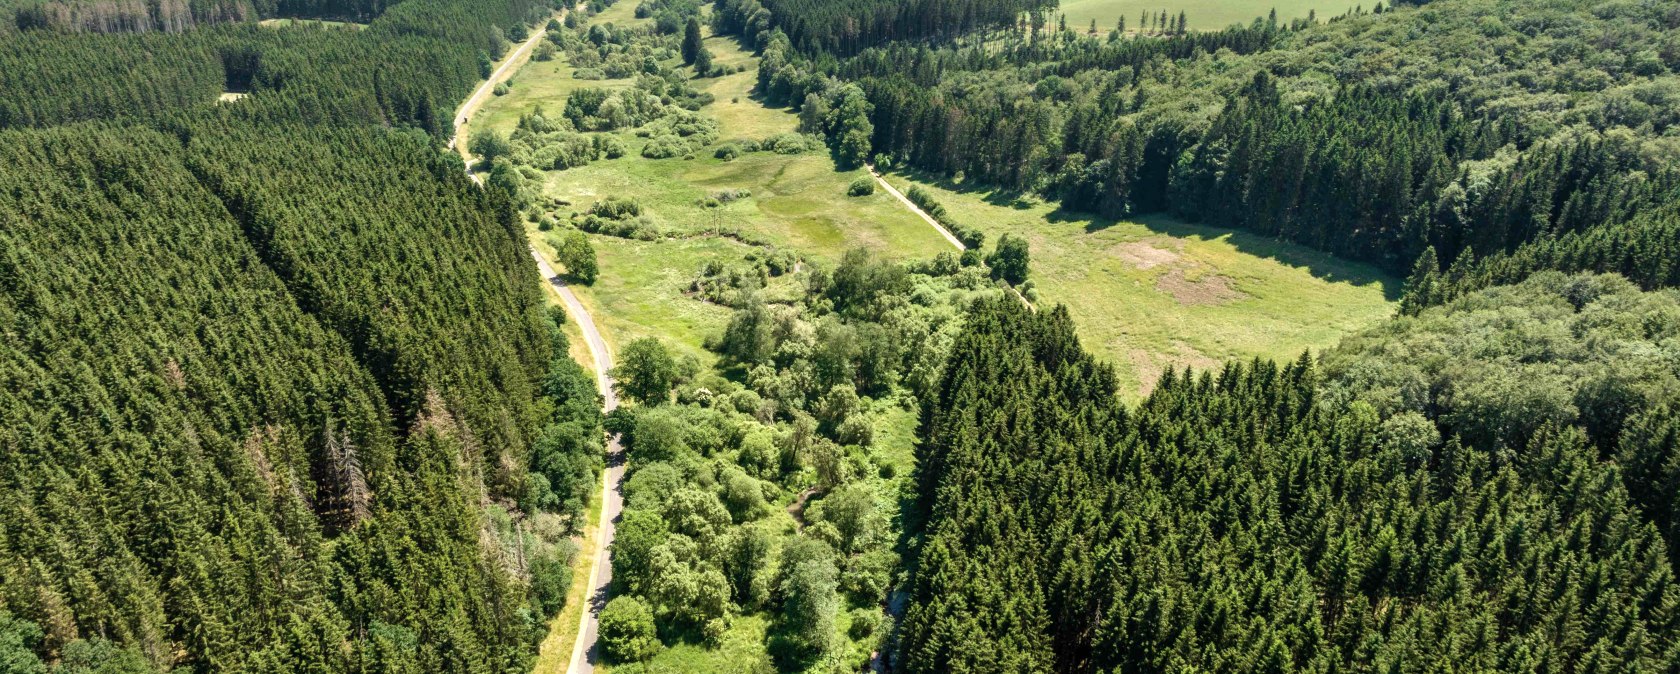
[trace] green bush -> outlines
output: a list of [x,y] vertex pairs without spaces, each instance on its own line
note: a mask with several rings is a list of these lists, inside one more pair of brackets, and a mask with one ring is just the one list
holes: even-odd
[[848,190],[848,196],[856,197],[869,196],[875,194],[875,181],[872,176],[866,175],[859,177],[850,183]]
[[611,600],[602,611],[599,618],[599,635],[603,650],[609,659],[621,662],[635,662],[649,660],[663,647],[657,639],[653,613],[650,607],[636,596],[621,596]]

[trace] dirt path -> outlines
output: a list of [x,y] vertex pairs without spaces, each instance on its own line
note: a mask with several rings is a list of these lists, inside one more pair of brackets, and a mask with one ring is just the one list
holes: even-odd
[[920,217],[936,230],[959,251],[965,251],[966,247],[961,240],[956,237],[940,223],[886,181],[873,164],[867,164],[866,168],[880,186],[896,198],[905,206]]
[[[590,673],[600,657],[597,642],[598,617],[607,599],[611,580],[610,549],[623,506],[622,485],[625,470],[624,451],[617,436],[609,439],[606,468],[603,474],[601,515],[597,528],[596,555],[591,564],[588,598],[589,604],[581,614],[577,639],[574,643],[567,671],[572,674]],[[546,260],[534,248],[531,252],[544,279],[555,287],[562,299],[568,314],[580,327],[593,360],[597,386],[603,398],[603,410],[610,412],[619,405],[608,374],[613,366],[612,354],[589,313],[569,287]]]
[[[587,598],[588,604],[580,614],[580,623],[567,668],[568,674],[586,674],[592,672],[600,657],[597,641],[598,617],[606,602],[611,579],[610,550],[623,506],[622,485],[625,470],[623,449],[619,437],[609,438],[601,488],[602,507],[596,533],[595,555],[590,564]],[[538,251],[532,248],[530,252],[545,282],[553,285],[562,299],[569,317],[578,324],[594,363],[596,385],[603,399],[603,410],[609,412],[617,408],[618,401],[608,372],[614,367],[611,351],[590,314],[570,288]],[[495,86],[526,61],[538,42],[546,36],[546,29],[539,26],[528,40],[521,44],[457,110],[454,119],[454,133],[447,146],[462,156],[465,170],[475,183],[481,182],[471,171],[472,155],[461,142],[461,129],[492,95]],[[565,17],[563,11],[555,16]]]
[[[867,169],[881,187],[885,189],[904,205],[938,231],[943,237],[960,251],[968,250],[965,245],[947,229],[934,218],[886,181],[873,164],[866,164]],[[1031,311],[1036,313],[1036,306],[1030,301],[1014,286],[1007,286],[1011,293],[1025,306]]]
[[[452,121],[454,131],[447,145],[448,148],[461,154],[470,174],[471,156],[465,147],[460,136],[461,129],[493,94],[496,85],[506,80],[517,67],[524,64],[538,43],[547,36],[546,26],[539,25],[525,42],[521,43],[503,62],[478,89],[457,108]],[[563,11],[554,16],[563,20],[565,12]]]

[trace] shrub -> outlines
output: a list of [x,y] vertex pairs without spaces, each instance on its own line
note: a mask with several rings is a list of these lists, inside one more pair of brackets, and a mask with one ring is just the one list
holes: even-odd
[[642,215],[642,210],[638,202],[634,199],[614,196],[603,199],[595,203],[591,208],[590,213],[600,217],[617,220],[625,219]]
[[509,155],[512,151],[512,147],[506,136],[488,129],[474,131],[469,141],[468,149],[471,153],[479,156],[484,162],[493,164],[496,159]]
[[686,154],[689,150],[688,144],[678,137],[673,135],[662,135],[648,142],[640,152],[643,157],[653,159],[662,159],[676,157]]
[[784,133],[766,140],[763,144],[764,149],[770,150],[783,155],[795,155],[804,153],[811,148],[811,144],[806,137],[796,133]]
[[714,157],[726,161],[732,161],[740,156],[742,150],[739,146],[732,144],[727,144],[718,148],[714,153]]
[[662,645],[657,639],[653,613],[650,607],[636,596],[619,596],[610,601],[602,611],[599,618],[599,634],[603,650],[608,657],[621,662],[635,662],[648,660],[659,651]]
[[848,188],[848,195],[854,197],[869,196],[875,194],[875,182],[872,176],[865,175],[853,180]]
[[596,149],[608,159],[617,159],[623,157],[627,151],[623,142],[619,137],[612,135],[600,135],[595,137]]
[[498,83],[493,89],[493,95],[498,96],[505,96],[509,91],[509,86],[505,83]]

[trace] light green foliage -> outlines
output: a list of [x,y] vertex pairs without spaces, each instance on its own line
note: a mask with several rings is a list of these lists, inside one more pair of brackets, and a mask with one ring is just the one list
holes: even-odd
[[505,135],[492,130],[479,130],[474,132],[469,141],[468,148],[471,153],[477,156],[486,164],[493,164],[496,159],[508,156],[512,151],[512,147]]
[[863,164],[871,154],[870,138],[875,130],[868,117],[874,108],[861,89],[854,85],[845,85],[834,94],[825,128],[835,139],[838,162],[842,168],[852,168]]
[[1672,297],[1645,294],[1618,277],[1544,274],[1520,285],[1477,294],[1412,319],[1400,320],[1352,338],[1325,359],[1325,369],[1338,379],[1333,400],[1369,402],[1386,417],[1408,411],[1433,413],[1448,431],[1477,446],[1520,448],[1545,424],[1581,424],[1593,439],[1614,443],[1629,410],[1642,409],[1680,391],[1680,377],[1665,363],[1666,341],[1680,334]]
[[618,526],[612,549],[612,560],[615,580],[622,584],[624,594],[640,594],[646,592],[653,581],[651,574],[655,548],[665,542],[668,532],[664,522],[655,512],[634,508],[627,508]]
[[822,134],[827,130],[830,116],[829,100],[816,91],[807,94],[799,110],[799,132],[809,134]]
[[878,497],[866,483],[857,482],[846,485],[823,498],[819,504],[820,509],[813,511],[812,519],[833,524],[840,536],[838,548],[840,552],[847,554],[857,553],[883,543],[887,528],[886,516],[881,510]]
[[847,192],[848,196],[856,197],[869,196],[874,195],[876,187],[874,178],[870,176],[866,175],[854,179],[848,188]]
[[46,674],[47,668],[34,651],[43,638],[44,634],[40,627],[33,622],[16,617],[4,610],[0,610],[0,671],[18,674]]
[[599,275],[598,262],[594,248],[586,234],[580,231],[573,230],[551,238],[557,261],[561,263],[570,277],[583,284],[593,284]]
[[602,648],[607,657],[623,662],[635,662],[649,659],[662,648],[656,636],[653,612],[645,603],[633,596],[619,596],[608,602],[599,615],[599,632]]
[[832,551],[827,544],[808,538],[800,538],[785,544],[778,579],[778,594],[782,603],[782,622],[789,641],[796,650],[808,656],[819,656],[827,653],[836,646],[835,620],[840,601],[837,593],[838,575]]

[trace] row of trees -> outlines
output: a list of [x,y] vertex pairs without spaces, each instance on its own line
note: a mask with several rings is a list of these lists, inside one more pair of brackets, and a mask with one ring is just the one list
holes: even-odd
[[[915,0],[907,3],[882,0],[766,0],[761,4],[770,13],[770,20],[787,34],[795,45],[804,50],[848,55],[887,41],[957,36],[983,29],[1011,25],[1022,12],[1042,9],[1054,4],[1043,0]],[[721,4],[737,17],[750,18],[762,0],[746,0],[743,4],[727,0]]]
[[[1423,322],[1398,321],[1326,356],[1322,368],[1306,357],[1290,365],[1232,364],[1215,373],[1168,372],[1150,397],[1132,411],[1115,402],[1115,374],[1081,349],[1065,312],[1032,313],[1007,300],[982,301],[970,315],[923,417],[911,524],[916,555],[895,660],[898,671],[1171,671],[1189,668],[1270,671],[1327,671],[1370,666],[1417,672],[1439,667],[1513,671],[1620,671],[1677,664],[1675,609],[1680,598],[1668,545],[1674,477],[1654,467],[1674,457],[1674,428],[1663,402],[1675,375],[1653,360],[1626,365],[1601,344],[1612,333],[1653,347],[1671,338],[1674,325],[1644,337],[1609,325],[1676,309],[1673,295],[1644,294],[1620,279],[1553,275],[1425,313]],[[1500,353],[1524,352],[1525,342],[1562,334],[1565,356],[1512,370]],[[1621,382],[1607,387],[1572,378],[1571,370]]]
[[177,0],[146,2],[142,0],[13,0],[0,5],[0,35],[13,31],[46,30],[77,32],[120,33],[158,32],[181,33],[198,27],[282,17],[368,22],[402,0]]
[[[512,28],[547,15],[551,5],[537,0],[499,0],[487,3],[462,3],[449,0],[414,0],[390,9],[365,30],[272,29],[251,24],[208,28],[175,35],[149,34],[102,35],[28,31],[0,43],[0,127],[46,126],[86,120],[129,119],[149,121],[209,115],[256,121],[413,126],[441,139],[451,131],[450,111],[487,72],[483,66],[502,54]],[[217,96],[225,90],[252,94],[237,105],[217,105]]]

